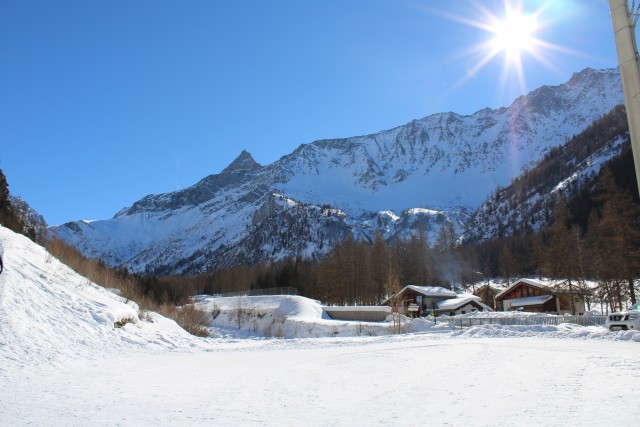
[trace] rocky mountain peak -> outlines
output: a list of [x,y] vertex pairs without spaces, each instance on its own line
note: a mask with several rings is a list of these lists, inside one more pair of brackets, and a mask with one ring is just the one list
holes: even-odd
[[250,172],[255,171],[263,167],[255,161],[255,160],[249,152],[244,149],[237,158],[226,168],[221,172],[224,174],[228,173],[241,172]]
[[586,68],[578,72],[573,73],[569,81],[566,83],[568,87],[579,85],[584,85],[588,86],[592,84],[594,80],[611,78],[610,77],[611,74],[618,74],[618,68],[602,69],[598,69]]

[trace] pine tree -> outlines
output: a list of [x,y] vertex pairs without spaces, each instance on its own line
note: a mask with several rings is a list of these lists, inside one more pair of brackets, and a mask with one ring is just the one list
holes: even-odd
[[17,233],[25,234],[25,227],[23,223],[16,214],[10,201],[9,195],[10,195],[8,182],[4,173],[0,169],[0,225],[10,229]]
[[9,199],[9,186],[6,177],[0,168],[0,224],[7,226],[10,219],[12,215],[10,202]]

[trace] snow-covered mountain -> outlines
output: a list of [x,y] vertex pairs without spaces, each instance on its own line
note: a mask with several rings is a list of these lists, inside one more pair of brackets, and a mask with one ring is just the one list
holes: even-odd
[[503,186],[537,161],[551,148],[562,144],[623,101],[618,71],[585,69],[560,86],[544,86],[516,99],[509,108],[484,109],[466,117],[452,112],[435,114],[386,131],[359,137],[319,141],[302,145],[292,153],[267,166],[260,165],[245,151],[221,173],[208,176],[191,187],[180,191],[148,196],[119,212],[113,219],[100,221],[79,221],[52,228],[55,234],[77,247],[85,254],[138,272],[173,273],[196,273],[214,268],[298,255],[316,258],[350,233],[359,239],[372,239],[377,231],[387,238],[409,235],[420,224],[432,237],[443,223],[452,222],[461,231],[470,214],[498,185]]
[[624,150],[630,148],[625,108],[620,105],[565,144],[552,150],[534,167],[513,180],[509,186],[497,190],[470,216],[463,237],[466,242],[479,242],[507,236],[524,235],[543,229],[549,223],[560,194],[567,200],[584,189],[593,186],[594,179],[602,167],[613,158],[622,154]]

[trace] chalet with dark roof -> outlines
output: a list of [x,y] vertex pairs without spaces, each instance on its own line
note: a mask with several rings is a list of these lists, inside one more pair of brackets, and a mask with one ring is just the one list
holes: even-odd
[[558,314],[563,314],[567,313],[581,315],[586,311],[584,292],[575,286],[569,288],[567,280],[562,281],[538,280],[524,278],[518,280],[507,288],[496,295],[495,299],[497,308],[506,311],[511,311],[516,310],[530,312],[536,312]]

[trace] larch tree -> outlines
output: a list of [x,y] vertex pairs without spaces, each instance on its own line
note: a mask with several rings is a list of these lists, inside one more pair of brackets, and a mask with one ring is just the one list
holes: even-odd
[[562,195],[560,195],[554,213],[554,222],[549,229],[549,238],[545,256],[545,261],[543,269],[548,276],[567,280],[570,302],[571,313],[575,316],[574,292],[572,280],[578,278],[579,272],[578,251],[568,225],[569,221],[569,211]]
[[632,303],[637,302],[634,279],[640,272],[640,208],[634,203],[630,194],[620,189],[615,183],[613,176],[607,169],[600,180],[601,195],[600,200],[605,201],[593,232],[597,235],[596,240],[601,248],[600,255],[608,266],[607,273],[607,279],[625,281],[627,284],[627,290]]

